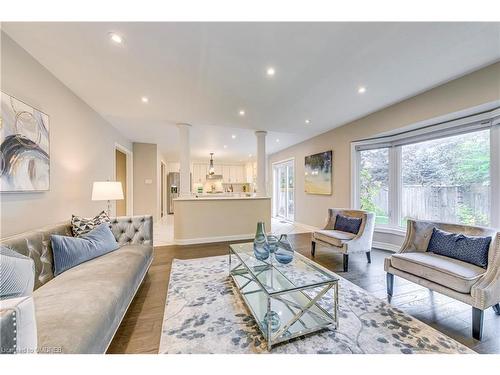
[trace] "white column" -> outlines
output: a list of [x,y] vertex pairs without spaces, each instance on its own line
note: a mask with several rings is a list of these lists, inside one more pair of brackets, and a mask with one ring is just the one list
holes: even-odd
[[191,162],[190,155],[190,131],[191,125],[182,123],[177,125],[179,129],[179,151],[180,173],[180,183],[179,196],[183,197],[191,195],[190,166]]
[[264,197],[262,196],[267,196],[266,187],[266,146],[265,141],[267,133],[266,131],[257,131],[255,132],[257,139],[257,196]]

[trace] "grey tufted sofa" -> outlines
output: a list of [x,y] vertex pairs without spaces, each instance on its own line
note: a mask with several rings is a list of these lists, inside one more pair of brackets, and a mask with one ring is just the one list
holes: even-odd
[[144,278],[153,260],[153,224],[151,216],[113,217],[111,221],[112,231],[121,248],[117,250],[79,265],[55,277],[53,273],[53,260],[50,239],[50,234],[59,234],[71,236],[71,228],[69,223],[54,225],[16,235],[0,240],[1,244],[33,259],[35,264],[35,279],[33,297],[34,302],[38,341],[38,351],[42,353],[105,353],[129,306]]
[[[398,276],[465,303],[471,305],[473,321],[472,333],[474,338],[481,340],[484,310],[492,306],[498,316],[500,313],[500,234],[496,229],[419,220],[408,220],[406,238],[401,249],[390,257],[385,259],[384,268],[387,273],[387,292],[390,299],[393,295],[394,275]],[[492,237],[488,255],[488,265],[486,269],[458,260],[428,252],[427,249],[434,227],[453,233],[460,233],[471,236],[488,236]]]

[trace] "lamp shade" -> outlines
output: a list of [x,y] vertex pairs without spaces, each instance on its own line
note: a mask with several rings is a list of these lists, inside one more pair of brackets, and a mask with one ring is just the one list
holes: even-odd
[[120,200],[124,199],[123,193],[122,186],[121,182],[111,181],[99,181],[93,183],[92,196],[92,201],[109,200]]

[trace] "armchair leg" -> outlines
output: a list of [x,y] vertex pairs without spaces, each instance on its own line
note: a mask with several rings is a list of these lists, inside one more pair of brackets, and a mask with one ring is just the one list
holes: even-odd
[[497,315],[500,315],[500,303],[496,303],[498,304],[492,306],[492,307],[494,311]]
[[311,246],[311,256],[313,256],[314,258],[316,246],[316,242],[312,241]]
[[348,254],[343,254],[343,270],[344,272],[348,272],[348,256],[349,258]]
[[393,295],[394,279],[394,275],[390,273],[387,273],[386,275],[387,291],[387,295],[388,295],[390,299]]
[[482,338],[483,325],[484,311],[480,309],[473,307],[472,310],[472,334],[474,339],[481,340]]
[[366,255],[368,263],[371,264],[371,251],[368,251],[367,253],[366,251]]

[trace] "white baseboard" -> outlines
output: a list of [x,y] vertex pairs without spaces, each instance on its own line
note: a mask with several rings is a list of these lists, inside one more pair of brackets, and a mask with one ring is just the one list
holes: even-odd
[[398,245],[382,242],[374,241],[372,243],[372,248],[380,249],[395,252],[399,251],[401,247],[402,246]]
[[174,239],[174,243],[177,245],[189,245],[198,244],[211,243],[224,242],[242,240],[254,240],[255,234],[253,233],[251,234],[234,235],[228,236],[219,236],[199,238],[185,239],[180,240],[178,239]]

